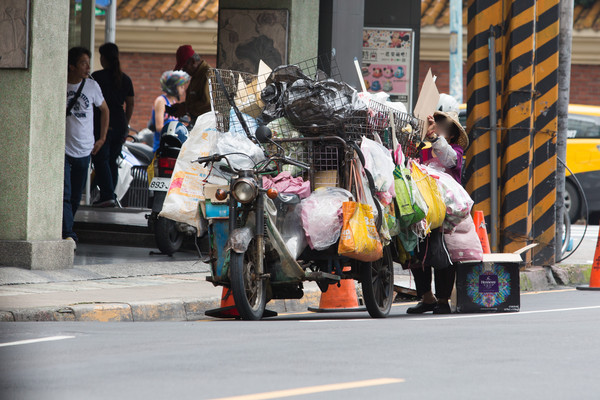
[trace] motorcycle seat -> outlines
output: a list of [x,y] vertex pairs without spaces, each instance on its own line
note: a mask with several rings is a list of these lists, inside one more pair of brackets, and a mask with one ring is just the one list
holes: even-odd
[[148,166],[152,160],[154,156],[154,152],[153,152],[151,147],[143,143],[126,142],[125,145],[134,156],[142,163]]

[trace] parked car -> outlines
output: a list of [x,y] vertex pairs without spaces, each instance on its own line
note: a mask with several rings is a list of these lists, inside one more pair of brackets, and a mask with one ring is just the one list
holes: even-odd
[[[594,106],[570,104],[568,108],[569,115],[568,120],[568,131],[566,164],[579,180],[588,203],[589,213],[600,212],[600,106]],[[566,179],[565,206],[573,223],[583,216],[584,210],[583,196],[577,186],[571,173],[567,170]],[[466,103],[460,106],[459,119],[466,128]]]

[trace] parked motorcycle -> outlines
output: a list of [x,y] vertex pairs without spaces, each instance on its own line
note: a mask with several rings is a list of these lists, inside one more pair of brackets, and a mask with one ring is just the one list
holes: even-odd
[[149,184],[150,194],[149,207],[153,211],[147,216],[149,228],[154,232],[156,244],[161,253],[171,255],[179,250],[183,243],[185,237],[197,234],[196,228],[184,223],[178,222],[158,216],[163,206],[169,187],[171,178],[181,147],[188,137],[188,129],[182,122],[174,121],[166,124],[161,133],[160,144],[154,159],[154,175]]

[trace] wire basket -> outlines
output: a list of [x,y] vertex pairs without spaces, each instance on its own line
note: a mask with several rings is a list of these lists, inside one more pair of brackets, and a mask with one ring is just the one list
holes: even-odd
[[[216,115],[217,129],[223,132],[229,131],[232,111],[230,99],[234,101],[240,112],[255,118],[259,118],[265,106],[265,102],[261,98],[261,93],[269,81],[271,73],[260,75],[244,72],[221,69],[210,69],[208,74],[210,98],[212,107]],[[329,79],[340,81],[341,75],[335,58],[329,55],[323,55],[285,66],[291,70],[297,68],[303,75],[316,82],[320,82]],[[222,87],[217,78],[217,73],[221,77]],[[222,88],[225,86],[226,93]]]
[[366,115],[353,117],[349,121],[345,126],[345,134],[351,139],[359,141],[363,136],[373,140],[376,133],[388,149],[393,148],[393,143],[392,136],[394,132],[405,156],[413,158],[418,156],[421,137],[424,127],[423,121],[408,114],[395,109],[379,102],[372,100],[369,103],[369,110]]

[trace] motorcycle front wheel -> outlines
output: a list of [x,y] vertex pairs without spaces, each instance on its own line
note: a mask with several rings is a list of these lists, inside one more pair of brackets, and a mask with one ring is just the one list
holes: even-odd
[[380,260],[369,263],[362,263],[360,273],[363,296],[366,308],[372,318],[386,318],[390,311],[394,297],[394,274],[392,253],[388,245],[383,249],[383,256]]
[[242,254],[231,252],[230,263],[230,276],[231,286],[236,307],[240,315],[243,320],[260,320],[263,316],[266,305],[266,285],[264,280],[259,275],[255,258],[255,243],[252,241],[246,252]]

